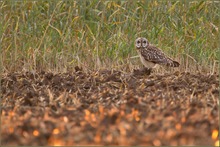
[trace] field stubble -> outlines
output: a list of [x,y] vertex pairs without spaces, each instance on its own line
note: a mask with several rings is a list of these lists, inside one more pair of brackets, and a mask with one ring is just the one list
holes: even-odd
[[218,111],[219,101],[219,75],[214,75],[197,74],[176,72],[160,75],[155,73],[148,75],[139,70],[135,70],[131,73],[126,73],[121,71],[109,70],[103,70],[86,72],[77,66],[74,72],[56,74],[49,72],[29,73],[13,73],[4,75],[1,80],[2,90],[2,113],[1,117],[2,141],[2,145],[157,145],[214,145],[217,140],[219,123]]

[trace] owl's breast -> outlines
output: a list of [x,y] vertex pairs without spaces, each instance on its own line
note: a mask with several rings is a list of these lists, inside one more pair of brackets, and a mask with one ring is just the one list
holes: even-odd
[[138,50],[138,52],[139,56],[142,63],[146,68],[155,68],[157,64],[154,63],[146,60],[141,54]]

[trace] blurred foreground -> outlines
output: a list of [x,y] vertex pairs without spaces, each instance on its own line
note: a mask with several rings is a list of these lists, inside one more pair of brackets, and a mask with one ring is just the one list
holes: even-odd
[[170,145],[214,145],[218,143],[217,141],[219,124],[218,110],[219,100],[219,75],[211,75],[182,73],[176,72],[172,74],[159,75],[154,73],[147,75],[137,70],[130,74],[117,71],[102,70],[91,72],[85,72],[76,66],[76,71],[71,73],[57,74],[42,72],[34,74],[30,73],[10,73],[3,76],[1,81],[2,93],[2,102],[1,127],[2,145],[106,145],[149,145],[153,146]]

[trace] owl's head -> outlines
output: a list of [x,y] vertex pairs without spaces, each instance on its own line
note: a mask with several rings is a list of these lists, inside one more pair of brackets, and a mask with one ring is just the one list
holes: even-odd
[[148,46],[149,44],[148,40],[146,38],[140,37],[136,39],[135,44],[136,48],[138,49],[143,47],[144,48]]

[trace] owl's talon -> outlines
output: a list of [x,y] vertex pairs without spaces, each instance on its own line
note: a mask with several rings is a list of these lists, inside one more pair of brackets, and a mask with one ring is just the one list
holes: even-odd
[[142,70],[145,74],[150,75],[152,71],[152,68],[146,68],[146,67]]

